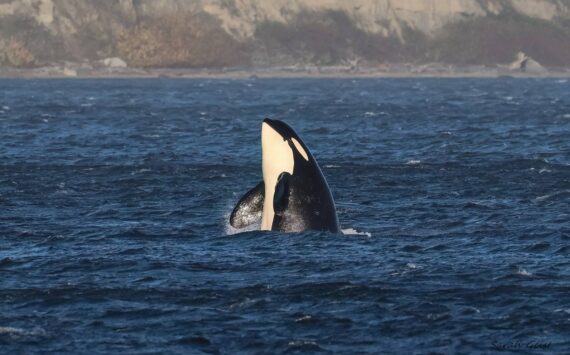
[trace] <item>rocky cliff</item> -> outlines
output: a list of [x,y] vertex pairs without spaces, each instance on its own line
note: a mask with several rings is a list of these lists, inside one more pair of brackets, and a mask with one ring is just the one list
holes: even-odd
[[547,66],[570,66],[570,0],[564,0],[239,0],[0,0],[0,65],[21,67],[42,65],[62,61],[93,61],[108,57],[121,57],[132,67],[208,67],[285,65],[300,64],[333,65],[355,60],[373,63],[396,62],[437,62],[457,64],[492,64],[509,62],[517,52],[523,51]]

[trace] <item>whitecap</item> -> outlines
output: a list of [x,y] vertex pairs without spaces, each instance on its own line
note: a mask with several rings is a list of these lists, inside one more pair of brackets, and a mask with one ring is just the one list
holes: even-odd
[[153,171],[151,169],[143,168],[132,172],[131,171],[131,175],[139,174]]
[[563,118],[570,118],[570,113],[566,114],[565,115],[564,113]]
[[298,341],[290,341],[288,344],[288,346],[293,347],[314,346],[318,346],[317,342],[310,340],[300,340]]
[[372,237],[372,234],[368,232],[362,232],[357,230],[353,228],[348,228],[346,229],[342,229],[342,233],[345,235],[354,235],[361,236]]
[[562,190],[553,193],[541,196],[535,198],[535,201],[539,202],[551,199],[552,198],[566,193],[570,193],[570,190]]
[[568,80],[566,79],[559,79],[561,80],[557,80],[556,83],[563,84],[568,82]]
[[307,321],[312,319],[312,316],[308,315],[305,315],[299,318],[295,319],[295,322],[300,322]]
[[325,165],[325,168],[339,168],[342,166],[338,165],[328,164],[330,165]]
[[11,110],[10,109],[10,107],[8,106],[2,106],[2,110],[7,111]]
[[13,327],[1,327],[0,325],[0,335],[6,335],[14,337],[18,337],[41,336],[45,336],[46,332],[41,328],[36,328],[29,330]]
[[407,263],[406,266],[407,267],[411,269],[416,269],[419,267],[416,264],[412,263]]
[[516,273],[518,275],[529,277],[533,275],[532,273],[528,271],[523,268],[519,268]]
[[247,306],[253,305],[259,302],[260,301],[256,299],[252,299],[248,297],[246,297],[243,301],[237,302],[230,305],[229,308],[231,310],[239,308],[249,307]]
[[418,160],[413,159],[409,160],[405,163],[408,165],[416,165],[421,163],[421,160]]

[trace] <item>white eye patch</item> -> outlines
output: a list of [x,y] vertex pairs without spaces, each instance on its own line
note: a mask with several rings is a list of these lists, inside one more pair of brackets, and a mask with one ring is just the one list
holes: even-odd
[[303,158],[307,161],[309,160],[308,155],[301,145],[295,138],[291,138],[291,140],[299,153],[303,156]]

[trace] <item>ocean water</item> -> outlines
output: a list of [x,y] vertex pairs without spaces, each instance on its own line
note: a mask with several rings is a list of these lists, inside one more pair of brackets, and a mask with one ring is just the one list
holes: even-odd
[[[510,352],[514,353],[570,353],[570,82],[564,79],[502,79],[353,79],[173,80],[0,80],[0,353],[390,353],[397,354]],[[227,217],[239,197],[260,180],[260,122],[265,116],[289,122],[312,151],[331,186],[344,235],[310,232],[292,234],[232,230]]]

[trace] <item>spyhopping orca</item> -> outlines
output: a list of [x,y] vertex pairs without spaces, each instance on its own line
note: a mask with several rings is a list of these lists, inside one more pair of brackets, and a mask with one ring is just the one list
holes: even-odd
[[339,233],[339,225],[333,198],[326,181],[316,161],[306,146],[293,129],[283,122],[277,120],[265,119],[262,124],[261,134],[262,152],[262,164],[263,180],[240,199],[230,216],[230,224],[236,228],[243,228],[257,222],[261,219],[261,230],[267,230],[289,232],[297,232],[307,230],[318,230]]

